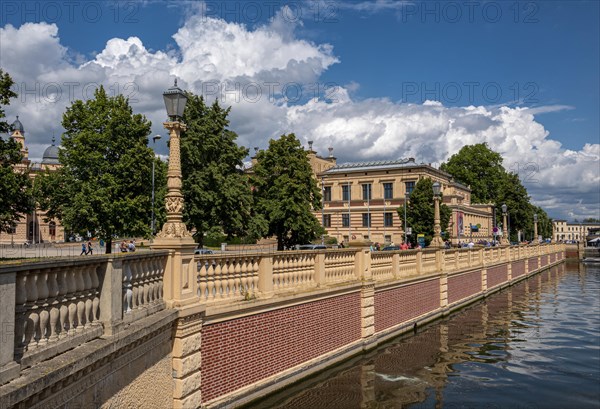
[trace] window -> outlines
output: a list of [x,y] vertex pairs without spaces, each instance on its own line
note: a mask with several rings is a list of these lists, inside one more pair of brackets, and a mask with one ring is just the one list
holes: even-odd
[[53,221],[52,220],[49,224],[49,235],[51,236],[55,236],[56,234],[56,223]]
[[323,223],[324,227],[331,227],[331,215],[329,214],[327,214],[323,216]]
[[342,226],[345,227],[350,227],[350,214],[342,214]]
[[362,226],[365,227],[371,227],[371,214],[369,213],[363,213],[362,216]]
[[371,184],[363,184],[362,187],[362,196],[363,200],[371,200],[372,196],[371,195]]
[[384,188],[384,199],[392,199],[393,197],[393,183],[385,183],[383,184]]
[[384,225],[385,227],[389,227],[393,226],[393,213],[391,212],[388,212],[384,213]]
[[384,238],[384,242],[387,243],[391,243],[392,241],[392,236],[390,235],[385,235]]
[[331,201],[331,188],[330,186],[326,186],[323,190],[323,199],[326,203],[327,202]]
[[12,234],[16,234],[17,230],[17,229],[16,225],[14,225],[10,227],[10,231],[11,229],[10,233]]
[[347,184],[349,185],[343,185],[342,188],[342,200],[345,201],[349,201],[351,196],[351,185]]
[[413,181],[409,181],[411,182],[405,182],[405,185],[406,193],[411,194],[415,187],[415,182]]

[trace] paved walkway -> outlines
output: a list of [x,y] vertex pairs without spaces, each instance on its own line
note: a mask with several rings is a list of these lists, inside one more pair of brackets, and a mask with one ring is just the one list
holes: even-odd
[[[0,245],[0,259],[25,258],[65,257],[86,257],[81,254],[81,243],[73,243],[56,245],[43,243],[38,245],[32,245],[28,247],[21,245]],[[93,255],[105,254],[105,247],[100,247],[97,241],[93,245]],[[149,251],[149,248],[141,248],[137,247],[136,251]],[[114,243],[113,245],[113,253],[114,251]]]

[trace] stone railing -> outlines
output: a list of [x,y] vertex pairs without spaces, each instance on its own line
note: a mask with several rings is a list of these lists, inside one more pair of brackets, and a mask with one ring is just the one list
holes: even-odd
[[63,259],[59,258],[26,263],[0,265],[0,318],[2,322],[2,342],[0,346],[0,385],[17,376],[21,370],[41,361],[46,360],[93,339],[118,332],[126,324],[163,309],[166,305],[162,299],[163,277],[169,251],[112,256],[98,256]]
[[434,249],[399,251],[364,252],[361,248],[309,251],[290,251],[274,253],[258,253],[254,255],[215,255],[195,257],[198,268],[198,295],[201,302],[212,303],[216,302],[237,301],[258,297],[266,297],[329,285],[354,282],[365,278],[361,271],[368,271],[369,279],[377,281],[387,281],[407,277],[465,270],[538,256],[552,251],[552,245],[547,245],[461,249]]

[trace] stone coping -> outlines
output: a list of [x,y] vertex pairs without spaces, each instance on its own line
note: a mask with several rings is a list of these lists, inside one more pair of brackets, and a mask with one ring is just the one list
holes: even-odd
[[119,253],[77,257],[59,257],[40,259],[23,259],[15,260],[14,263],[6,263],[0,264],[0,274],[7,272],[14,272],[26,270],[41,269],[61,267],[79,266],[87,264],[97,264],[105,262],[112,259],[133,260],[151,257],[165,256],[169,255],[170,250],[157,250],[151,252],[129,253]]

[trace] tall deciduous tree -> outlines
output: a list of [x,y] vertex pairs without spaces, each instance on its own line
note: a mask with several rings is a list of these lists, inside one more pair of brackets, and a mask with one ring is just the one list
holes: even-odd
[[[32,202],[30,184],[30,180],[27,174],[15,171],[14,165],[20,163],[22,159],[19,143],[7,136],[6,140],[0,137],[0,232],[11,232],[17,221],[21,219],[32,207]],[[0,129],[0,133],[8,132],[10,127],[6,121],[2,121],[1,119],[5,117],[3,106],[10,105],[10,99],[18,96],[10,88],[14,83],[9,74],[0,69]]]
[[[429,178],[422,178],[417,183],[411,194],[406,211],[407,224],[412,230],[412,234],[408,237],[408,241],[415,245],[417,244],[417,234],[424,234],[426,245],[429,245],[433,237],[434,231],[434,211],[433,188],[433,181]],[[442,232],[447,231],[449,221],[451,214],[450,208],[441,202],[443,198],[440,198],[440,223]],[[404,225],[404,206],[397,209],[402,225]]]
[[188,100],[183,118],[188,128],[181,136],[181,154],[184,198],[185,202],[184,215],[188,228],[196,230],[195,240],[202,244],[206,232],[217,229],[221,231],[230,238],[235,235],[245,235],[248,228],[252,198],[247,178],[242,171],[243,161],[249,150],[236,144],[237,134],[228,129],[229,123],[228,116],[230,108],[224,109],[216,102],[208,108],[201,95],[188,94]]
[[256,225],[261,226],[263,220],[268,228],[266,232],[261,232],[264,237],[277,236],[278,250],[291,247],[297,244],[308,243],[325,232],[312,212],[321,207],[321,194],[314,178],[307,154],[294,134],[282,135],[279,139],[270,141],[268,149],[257,153],[257,161],[251,181],[254,190],[255,206],[257,217]]
[[440,166],[441,170],[450,173],[459,181],[470,186],[472,192],[471,197],[472,203],[495,203],[506,172],[502,164],[503,159],[501,155],[489,149],[486,143],[470,145],[465,146],[457,153],[451,156],[449,160]]
[[53,176],[43,182],[44,198],[40,200],[48,212],[48,217],[59,217],[66,229],[82,234],[91,233],[106,242],[107,252],[111,251],[112,239],[116,236],[141,236],[150,234],[151,204],[151,186],[153,151],[147,146],[151,123],[142,115],[134,114],[126,98],[121,95],[109,97],[102,86],[95,91],[94,98],[84,102],[78,99],[67,109],[62,122],[65,132],[62,137],[62,148],[59,152],[59,158],[63,167]]

